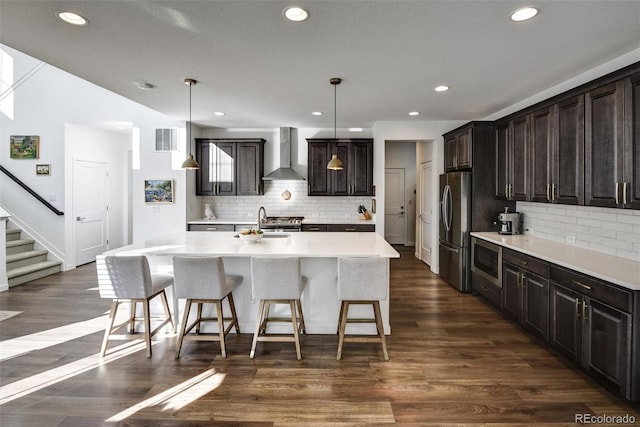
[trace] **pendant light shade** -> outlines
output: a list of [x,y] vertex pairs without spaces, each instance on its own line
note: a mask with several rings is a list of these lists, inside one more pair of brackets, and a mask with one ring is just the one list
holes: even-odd
[[197,81],[193,79],[187,78],[184,81],[185,85],[189,85],[189,125],[188,129],[187,142],[189,149],[189,154],[186,160],[182,164],[180,168],[193,170],[201,168],[196,160],[191,152],[191,145],[192,135],[191,124],[192,120],[191,115],[192,105],[191,98],[192,86],[196,85]]
[[327,169],[332,170],[343,170],[344,166],[342,162],[337,156],[337,154],[333,154],[331,159],[327,165]]
[[[330,79],[330,83],[334,86],[334,139],[338,138],[337,137],[337,87],[341,82],[341,78],[334,77]],[[333,154],[331,159],[327,165],[327,170],[343,170],[344,166],[341,160],[337,156],[337,154]]]

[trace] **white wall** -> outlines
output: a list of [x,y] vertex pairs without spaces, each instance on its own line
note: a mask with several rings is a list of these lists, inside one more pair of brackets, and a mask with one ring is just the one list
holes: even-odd
[[[8,141],[10,135],[40,135],[40,158],[36,160],[21,160],[9,158],[9,149],[0,149],[0,163],[46,199],[56,199],[51,202],[58,210],[65,211],[65,217],[58,217],[10,180],[4,174],[0,174],[0,204],[14,216],[30,226],[53,250],[62,255],[65,267],[73,265],[67,245],[70,230],[68,218],[71,200],[67,183],[66,159],[75,156],[66,146],[66,123],[129,122],[140,129],[142,168],[133,172],[133,217],[136,224],[134,239],[142,240],[175,229],[174,224],[184,224],[185,172],[181,170],[173,170],[170,156],[154,152],[156,128],[184,127],[184,123],[167,117],[70,74],[0,44],[0,48],[13,59],[13,81],[18,83],[11,88],[14,101],[14,112],[13,117],[0,113],[0,141]],[[144,204],[143,179],[158,178],[175,178],[178,203],[171,206],[164,206],[151,215],[151,208]],[[51,176],[35,176],[35,164],[51,164]]]

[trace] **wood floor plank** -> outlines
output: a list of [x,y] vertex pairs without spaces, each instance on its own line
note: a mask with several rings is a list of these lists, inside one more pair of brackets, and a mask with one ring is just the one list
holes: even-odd
[[134,426],[302,426],[345,427],[369,425],[390,426],[553,426],[574,425],[575,413],[618,415],[633,414],[640,423],[639,409],[605,390],[562,356],[508,320],[477,297],[455,291],[413,256],[413,248],[400,248],[401,258],[391,260],[390,322],[393,334],[388,337],[390,361],[384,362],[379,344],[345,343],[342,360],[336,361],[337,335],[311,335],[302,337],[302,361],[296,360],[295,349],[290,343],[262,343],[254,359],[249,359],[252,334],[228,335],[226,359],[221,358],[217,342],[185,342],[180,360],[175,359],[175,335],[158,335],[154,342],[153,357],[147,360],[143,346],[131,353],[114,351],[101,361],[98,357],[103,330],[72,328],[78,337],[68,336],[64,342],[55,342],[62,336],[43,337],[40,333],[68,325],[82,324],[105,315],[111,302],[99,298],[94,264],[15,287],[0,295],[0,310],[24,312],[0,322],[0,345],[20,346],[35,342],[40,348],[26,350],[10,349],[15,355],[0,361],[0,418],[0,426],[83,426],[121,425]]

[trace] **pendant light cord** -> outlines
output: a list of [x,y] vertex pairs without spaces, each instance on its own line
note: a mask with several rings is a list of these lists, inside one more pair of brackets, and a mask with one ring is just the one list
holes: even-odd
[[337,137],[337,86],[338,85],[334,84],[334,139],[338,138]]
[[192,130],[191,126],[192,120],[192,88],[193,84],[189,83],[189,131],[188,140],[189,148],[189,152],[191,152],[191,142]]

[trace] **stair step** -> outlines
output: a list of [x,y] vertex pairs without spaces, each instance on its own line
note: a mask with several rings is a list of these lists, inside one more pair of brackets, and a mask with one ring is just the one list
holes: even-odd
[[21,252],[33,250],[33,246],[35,242],[33,239],[21,239],[17,240],[11,241],[6,242],[6,255],[15,254]]
[[6,229],[6,241],[12,241],[19,240],[21,235],[21,229]]
[[9,287],[28,282],[56,273],[61,271],[61,261],[44,261],[41,262],[18,268],[7,270],[7,275]]
[[21,267],[40,262],[47,261],[47,256],[48,252],[45,250],[33,250],[29,251],[20,252],[15,254],[7,255],[6,260],[6,269],[9,270]]

